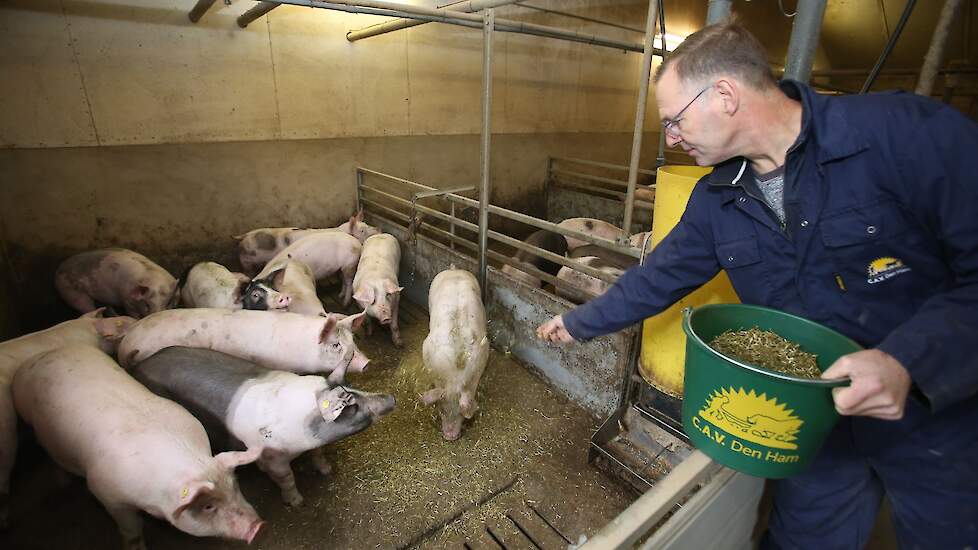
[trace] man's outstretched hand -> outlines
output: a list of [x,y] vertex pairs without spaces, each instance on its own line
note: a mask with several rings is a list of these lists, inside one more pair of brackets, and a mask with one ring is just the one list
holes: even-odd
[[568,344],[576,342],[566,329],[563,322],[562,316],[557,316],[543,324],[537,328],[537,337],[541,340],[553,343]]

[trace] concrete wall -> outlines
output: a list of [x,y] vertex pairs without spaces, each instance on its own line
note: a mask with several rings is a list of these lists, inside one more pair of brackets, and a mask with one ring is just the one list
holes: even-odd
[[[112,245],[136,248],[178,274],[188,262],[209,258],[230,263],[233,243],[229,236],[255,227],[282,225],[312,226],[337,224],[353,210],[354,198],[353,168],[358,164],[438,186],[478,183],[482,40],[480,31],[434,23],[349,44],[344,33],[385,19],[283,5],[243,30],[233,20],[253,3],[240,0],[229,7],[218,1],[196,26],[185,16],[196,0],[7,0],[0,7],[0,92],[6,101],[0,113],[0,238],[9,255],[3,268],[13,285],[12,301],[25,329],[43,327],[55,317],[66,317],[51,289],[52,270],[63,257],[82,250]],[[500,33],[495,36],[493,127],[493,203],[543,216],[542,190],[547,156],[571,156],[627,164],[641,55],[538,37]],[[642,27],[647,3],[639,0],[567,0],[560,9]],[[500,8],[498,16],[592,32],[639,43],[641,34],[512,7]],[[706,2],[666,1],[669,33],[686,34],[703,24]],[[657,135],[646,136],[642,166],[654,164]],[[654,97],[650,97],[646,129],[658,128]],[[786,43],[790,24],[763,31]]]

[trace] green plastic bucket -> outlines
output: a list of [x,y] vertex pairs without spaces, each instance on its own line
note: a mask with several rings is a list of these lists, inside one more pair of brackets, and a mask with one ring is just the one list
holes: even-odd
[[726,330],[742,330],[754,327],[772,331],[801,346],[803,350],[817,355],[818,368],[823,372],[840,356],[864,349],[859,344],[835,331],[814,322],[776,310],[757,306],[737,304],[712,304],[684,310],[683,328],[687,336],[683,412],[683,427],[695,446],[720,464],[751,475],[770,478],[787,477],[804,470],[838,420],[831,393],[832,388],[849,384],[849,379],[817,380],[795,377],[728,358],[709,347],[707,343]]

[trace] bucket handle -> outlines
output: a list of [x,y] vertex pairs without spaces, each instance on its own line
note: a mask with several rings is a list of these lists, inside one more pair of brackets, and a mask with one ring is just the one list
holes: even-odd
[[[821,379],[807,379],[803,381],[808,384],[816,386],[832,388],[850,386],[851,380],[848,376],[843,378]],[[693,307],[686,307],[682,309],[682,326],[688,337],[694,337],[690,321],[690,317],[693,310]],[[790,378],[783,375],[779,377],[787,379],[798,380],[795,378]],[[704,340],[702,343],[708,346]]]

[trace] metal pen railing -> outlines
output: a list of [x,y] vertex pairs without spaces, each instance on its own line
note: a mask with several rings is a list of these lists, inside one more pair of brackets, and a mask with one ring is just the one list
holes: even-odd
[[[358,207],[364,207],[385,218],[392,218],[403,223],[408,227],[413,225],[449,242],[479,254],[481,248],[472,241],[456,234],[455,228],[460,228],[478,235],[480,226],[455,215],[454,206],[478,210],[479,201],[458,194],[462,189],[443,190],[392,175],[362,167],[357,167],[356,174]],[[638,259],[641,255],[640,249],[620,245],[613,241],[559,226],[558,224],[490,204],[487,212],[497,216],[587,242],[606,249]],[[570,258],[562,256],[493,230],[486,229],[486,237],[519,250],[524,251],[578,271],[608,283],[615,283],[617,277]],[[484,253],[487,257],[520,270],[549,283],[557,285],[557,278],[508,256],[487,249]],[[368,175],[399,184],[411,193],[411,198],[402,197],[373,185],[364,184],[364,177]],[[448,213],[418,203],[431,197],[450,202],[454,212]],[[447,222],[452,230],[447,231],[424,221],[416,219],[417,214]],[[411,213],[407,214],[392,206],[399,207]]]

